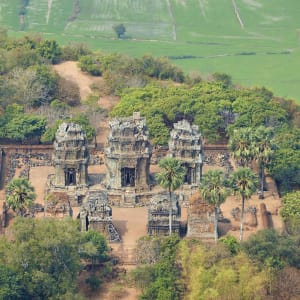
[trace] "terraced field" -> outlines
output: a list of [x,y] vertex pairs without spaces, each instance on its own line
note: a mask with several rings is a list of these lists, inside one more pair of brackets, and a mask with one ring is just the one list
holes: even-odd
[[[95,49],[100,49],[105,51],[122,52],[135,56],[140,56],[147,52],[159,56],[168,56],[186,71],[199,71],[204,77],[213,72],[225,72],[231,75],[234,81],[246,85],[263,85],[271,89],[277,95],[295,98],[300,101],[300,91],[298,87],[300,80],[299,70],[300,66],[300,23],[299,19],[300,11],[300,0],[274,0],[270,1],[262,0],[79,0],[80,12],[74,15],[74,0],[30,0],[27,9],[25,19],[25,32],[31,32],[36,31],[44,33],[47,38],[54,38],[63,43],[74,41],[87,43]],[[19,0],[0,0],[0,23],[8,27],[11,35],[24,34],[19,32],[20,26],[18,11]],[[126,34],[124,39],[117,41],[112,26],[123,22],[126,28]]]

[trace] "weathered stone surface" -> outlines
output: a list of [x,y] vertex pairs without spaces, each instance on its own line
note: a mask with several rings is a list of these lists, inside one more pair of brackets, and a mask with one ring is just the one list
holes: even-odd
[[94,191],[89,193],[83,202],[80,210],[81,228],[82,231],[86,231],[92,229],[100,232],[107,237],[110,242],[117,242],[121,241],[120,236],[112,222],[112,210],[108,203],[107,193],[104,191]]
[[[148,215],[148,235],[169,235],[169,218],[170,198],[168,193],[161,193],[163,194],[154,195],[149,204]],[[172,193],[172,226],[172,233],[180,234],[180,209],[178,204],[177,195]]]
[[89,155],[87,147],[87,142],[85,134],[80,125],[73,123],[62,123],[58,129],[55,138],[54,147],[53,164],[55,168],[55,179],[53,183],[55,187],[62,187],[71,186],[86,187],[88,184],[88,167]]
[[201,181],[203,161],[203,151],[201,135],[198,126],[192,125],[186,120],[183,120],[176,123],[174,123],[174,127],[170,134],[169,147],[169,155],[178,159],[181,160],[186,169],[185,183],[192,185],[198,185]]
[[70,200],[66,192],[53,192],[50,194],[48,194],[47,198],[45,201],[45,208],[44,208],[46,217],[47,216],[62,217],[62,218],[66,216],[67,215],[71,216],[72,214],[72,209],[71,205]]
[[8,219],[8,208],[5,201],[4,200],[2,207],[1,222],[1,227],[3,228],[7,227]]
[[250,226],[251,227],[256,227],[257,225],[257,210],[255,206],[249,206],[245,211],[245,224]]
[[149,172],[151,153],[151,146],[148,139],[148,132],[145,118],[141,117],[139,113],[134,113],[132,117],[120,118],[115,118],[110,121],[110,133],[108,137],[107,146],[105,150],[105,163],[107,168],[106,181],[107,190],[113,190],[113,194],[117,191],[123,196],[119,198],[119,202],[124,202],[124,206],[135,206],[136,202],[136,192],[147,191],[150,189],[150,179]]
[[200,198],[200,193],[196,192],[190,200],[190,204],[188,214],[188,222],[187,237],[198,238],[202,239],[206,241],[214,241],[214,214],[215,214],[213,206],[208,204]]
[[260,205],[261,217],[263,230],[264,229],[270,228],[270,215],[268,211],[267,210],[266,204],[265,203],[261,203]]

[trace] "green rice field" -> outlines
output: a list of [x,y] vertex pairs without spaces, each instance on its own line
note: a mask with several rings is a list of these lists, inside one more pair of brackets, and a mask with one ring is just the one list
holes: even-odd
[[[122,52],[136,57],[148,53],[157,56],[168,56],[173,62],[181,67],[187,72],[199,72],[204,78],[213,72],[223,72],[231,75],[235,83],[247,86],[265,86],[273,91],[275,95],[296,99],[300,104],[300,0],[294,0],[108,0],[78,0],[80,11],[74,16],[74,6],[75,0],[30,0],[25,15],[24,31],[20,31],[20,22],[18,14],[20,0],[0,0],[0,24],[8,28],[10,35],[17,36],[34,32],[40,32],[48,39],[56,39],[63,44],[70,42],[84,42],[94,49],[109,52]],[[126,34],[122,40],[117,39],[112,27],[122,22],[126,28]]]

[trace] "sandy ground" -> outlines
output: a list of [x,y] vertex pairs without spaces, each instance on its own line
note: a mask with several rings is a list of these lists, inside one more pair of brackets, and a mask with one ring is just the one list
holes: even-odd
[[[74,82],[79,86],[80,92],[81,100],[83,100],[92,92],[90,86],[94,83],[103,81],[102,77],[94,77],[84,73],[82,73],[77,65],[77,62],[71,61],[67,61],[69,62],[64,62],[53,66],[55,70],[59,75],[64,77]],[[108,116],[99,119],[97,135],[96,139],[97,143],[104,144],[106,140],[109,131],[108,120]],[[106,110],[108,113],[119,100],[119,97],[113,96],[100,96],[98,102],[100,107]]]
[[68,62],[64,62],[53,66],[54,70],[61,76],[69,80],[74,82],[79,86],[81,99],[85,99],[87,95],[91,93],[90,85],[96,81],[95,77],[85,74],[81,72],[77,65],[77,62],[69,61]]

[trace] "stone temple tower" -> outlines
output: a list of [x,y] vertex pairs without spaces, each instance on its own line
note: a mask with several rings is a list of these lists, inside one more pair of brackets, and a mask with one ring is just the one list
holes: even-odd
[[133,117],[115,118],[110,121],[110,133],[108,137],[108,146],[105,151],[107,172],[106,184],[109,189],[120,190],[128,190],[141,191],[149,188],[149,173],[151,153],[151,147],[148,138],[148,133],[145,118],[141,117],[139,113],[133,113]]
[[88,183],[88,167],[89,155],[87,145],[86,135],[79,124],[69,123],[62,123],[59,127],[56,133],[54,147],[53,164],[55,168],[55,174],[53,184],[55,188],[63,188],[71,186],[82,187],[87,187]]
[[174,127],[170,134],[169,147],[169,155],[177,159],[181,160],[186,169],[185,183],[191,185],[199,185],[201,178],[202,174],[203,158],[203,152],[201,135],[199,129],[197,125],[191,125],[187,120],[183,120],[176,123],[174,123]]

